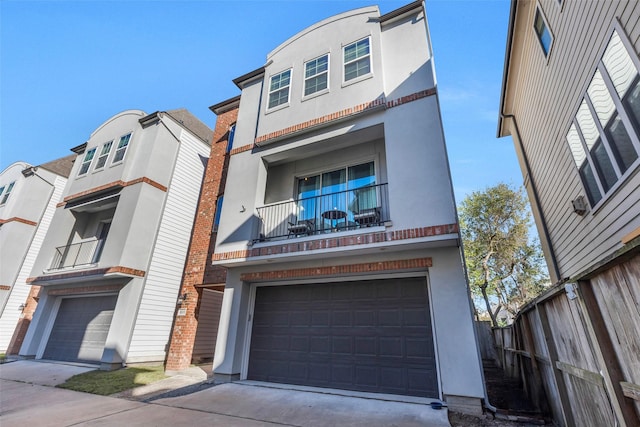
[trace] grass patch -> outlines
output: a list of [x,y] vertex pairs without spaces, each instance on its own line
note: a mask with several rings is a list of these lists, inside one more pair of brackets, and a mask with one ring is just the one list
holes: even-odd
[[5,361],[6,363],[6,354],[4,353],[0,353],[0,364],[4,363]]
[[91,371],[73,376],[64,383],[57,386],[61,388],[101,395],[109,395],[158,381],[168,377],[164,373],[163,365],[153,366],[129,367],[113,371]]

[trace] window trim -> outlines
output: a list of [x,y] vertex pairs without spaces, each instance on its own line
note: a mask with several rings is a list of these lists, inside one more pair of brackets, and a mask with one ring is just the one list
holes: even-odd
[[[95,153],[97,151],[97,147],[94,147],[84,152],[84,157],[80,165],[78,172],[78,177],[82,177],[87,175],[95,158],[96,158]],[[90,152],[92,152],[92,158],[87,161],[86,159]],[[87,168],[83,173],[82,171],[86,163],[87,164]]]
[[[356,40],[342,45],[341,54],[342,52],[342,87],[359,82],[366,79],[373,77],[373,54],[372,49],[371,34]],[[368,40],[369,48],[368,59],[369,57],[369,72],[366,74],[360,75],[351,79],[346,80],[346,65],[356,61],[363,57],[359,57],[349,62],[345,62],[345,49],[365,39]]]
[[133,132],[129,132],[122,134],[118,139],[118,145],[117,143],[118,147],[122,139],[128,136],[129,136],[127,143],[123,148],[124,152],[122,159],[118,160],[116,160],[117,154],[120,149],[121,148],[117,147],[114,151],[112,162],[111,161],[111,166],[119,165],[119,164],[123,163],[129,150],[129,145],[130,147],[133,137]]
[[[621,23],[616,19],[607,31],[605,39],[607,43],[602,46],[596,57],[597,59],[590,78],[584,85],[577,100],[577,107],[574,107],[574,113],[569,124],[568,129],[575,124],[586,158],[592,168],[598,188],[601,193],[601,199],[591,205],[590,199],[591,215],[595,215],[601,208],[611,200],[620,188],[625,185],[630,176],[636,173],[640,167],[640,126],[634,126],[624,105],[623,101],[619,96],[604,64],[603,57],[615,32],[617,33],[638,74],[634,80],[640,79],[640,60]],[[616,114],[620,117],[638,157],[623,173],[620,169],[616,157],[613,153],[609,143],[609,138],[594,109],[591,100],[588,95],[588,90],[597,71],[599,71],[613,100],[615,111],[609,120]],[[586,145],[581,129],[577,123],[576,115],[583,101],[585,101],[598,130],[600,141],[604,146],[617,176],[616,182],[605,192],[590,151]],[[587,187],[580,173],[581,166],[576,165],[574,156],[566,139],[567,131],[564,138],[566,146],[570,153],[579,180],[585,193],[587,193]]]
[[[535,36],[539,43],[539,45],[542,50],[542,52],[547,60],[550,58],[553,49],[555,38],[548,21],[540,4],[538,3],[536,6],[536,11],[534,15],[533,23],[532,28],[534,32]],[[547,51],[544,46],[542,40],[542,35],[537,32],[536,25],[536,19],[539,14],[542,19],[544,26],[548,32],[551,40]]]
[[[13,181],[9,183],[9,184],[2,187],[2,190],[4,194],[0,193],[1,198],[0,199],[0,206],[2,206],[6,204],[9,198],[12,193],[15,186],[16,181]],[[6,187],[6,192],[5,190]]]
[[[303,71],[304,73],[303,78],[302,99],[303,101],[329,92],[330,84],[330,69],[331,65],[330,54],[328,51],[327,53],[317,56],[316,57],[306,61],[303,64]],[[309,94],[305,94],[307,87],[307,80],[310,79],[319,77],[322,73],[327,75],[327,84],[326,88],[318,90]],[[326,55],[327,61],[327,70],[323,72],[312,75],[314,76],[306,77],[306,68],[309,63],[313,61],[316,61],[321,58],[325,57]]]
[[[266,103],[266,111],[267,113],[280,110],[289,106],[291,101],[291,89],[293,78],[293,67],[290,67],[281,71],[270,75],[269,79],[267,96]],[[272,93],[274,93],[283,89],[283,87],[279,87],[279,88],[273,91],[270,90],[271,88],[272,79],[277,76],[279,76],[289,71],[289,83],[287,87],[287,101],[272,107],[269,106]]]
[[[103,170],[107,166],[110,155],[112,151],[115,140],[111,140],[102,144],[100,153],[96,158],[96,163],[93,170],[95,172]],[[111,144],[108,151],[104,154],[101,153],[104,151],[104,147],[108,145],[109,144]],[[101,158],[105,158],[105,160],[102,166],[98,166]]]

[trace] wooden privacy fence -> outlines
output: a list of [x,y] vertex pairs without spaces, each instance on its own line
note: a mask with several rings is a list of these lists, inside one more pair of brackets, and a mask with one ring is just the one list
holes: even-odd
[[567,283],[554,287],[521,310],[511,326],[492,329],[496,352],[491,358],[495,359],[509,377],[519,378],[532,401],[544,412],[550,413],[557,424],[563,426],[640,426],[640,255],[636,255],[613,267],[573,283]]

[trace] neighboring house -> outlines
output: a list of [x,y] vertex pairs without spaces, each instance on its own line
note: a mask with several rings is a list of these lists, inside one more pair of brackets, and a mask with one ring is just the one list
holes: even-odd
[[30,287],[26,282],[41,246],[57,204],[61,199],[63,190],[72,167],[75,156],[68,156],[37,166],[33,166],[23,162],[17,162],[7,167],[0,175],[0,353],[15,354],[21,345],[19,337],[14,335],[15,326],[25,321],[23,312]]
[[148,114],[138,110],[129,110],[113,116],[94,131],[87,142],[73,149],[77,157],[64,193],[63,200],[58,206],[28,282],[35,286],[27,306],[37,297],[37,306],[19,354],[25,357],[81,362],[98,363],[105,369],[128,363],[164,361],[175,311],[200,188],[210,147],[211,130],[187,111],[183,109]]
[[485,395],[468,291],[461,255],[459,229],[441,120],[429,32],[423,2],[416,2],[381,16],[377,7],[365,7],[333,16],[298,33],[269,53],[264,66],[233,80],[242,91],[212,264],[228,268],[213,368],[216,380],[231,381],[242,379],[349,390],[445,399],[451,408],[479,413]]
[[238,96],[210,107],[217,116],[205,177],[203,181],[180,293],[182,297],[181,310],[177,311],[172,332],[166,363],[166,371],[178,371],[186,369],[193,363],[210,365],[213,359],[216,343],[223,294],[226,278],[226,268],[211,265],[211,257],[214,251],[230,156],[232,150],[240,97]]
[[[546,355],[551,359],[550,378],[554,375],[559,389],[567,388],[570,398],[551,389],[546,392],[557,420],[564,425],[640,425],[640,419],[640,110],[640,3],[633,1],[588,2],[572,0],[513,1],[511,9],[500,110],[498,136],[512,136],[552,279],[558,285],[546,297],[544,320],[550,330],[539,342],[555,343],[558,355]],[[586,343],[591,343],[593,351],[578,350]],[[576,408],[597,408],[591,412]]]

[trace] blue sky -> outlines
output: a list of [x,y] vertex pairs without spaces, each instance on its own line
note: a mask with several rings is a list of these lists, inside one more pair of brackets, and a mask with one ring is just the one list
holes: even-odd
[[[185,107],[213,129],[216,116],[208,110],[209,106],[239,94],[231,80],[264,64],[267,53],[294,34],[320,20],[350,9],[376,4],[384,14],[410,2],[385,0],[347,1],[330,0],[230,1],[58,1],[0,0],[0,171],[19,159],[35,165],[71,154],[69,149],[85,142],[93,130],[114,114],[127,109],[142,109],[148,113]],[[495,139],[510,2],[506,0],[427,0],[427,11],[433,45],[441,107],[456,198],[459,203],[465,195],[502,181],[519,186],[522,180],[511,138]]]

